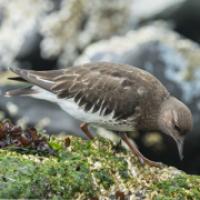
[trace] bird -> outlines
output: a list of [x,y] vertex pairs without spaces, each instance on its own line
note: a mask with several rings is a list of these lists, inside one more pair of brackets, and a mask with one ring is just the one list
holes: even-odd
[[153,166],[158,167],[162,164],[149,159],[142,154],[134,143],[131,142],[132,134],[136,132],[151,132],[155,131],[170,136],[176,143],[180,158],[183,159],[183,148],[185,136],[192,130],[192,113],[188,107],[176,97],[171,95],[167,89],[155,76],[148,72],[137,67],[125,64],[121,64],[106,62],[96,62],[92,63],[87,63],[63,69],[44,71],[25,70],[20,68],[10,68],[17,76],[8,78],[16,81],[29,82],[29,86],[8,91],[4,95],[8,97],[15,96],[30,96],[36,98],[48,100],[57,103],[63,110],[76,119],[81,121],[80,127],[89,139],[95,138],[88,128],[89,125],[94,126],[101,127],[112,132],[118,137],[127,145],[134,155],[138,157],[141,163]]

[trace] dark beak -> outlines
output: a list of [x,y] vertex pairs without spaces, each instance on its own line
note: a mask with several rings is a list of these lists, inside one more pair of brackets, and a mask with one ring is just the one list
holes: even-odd
[[182,160],[184,158],[183,153],[184,142],[184,138],[178,138],[175,140],[176,142],[179,154],[180,159]]

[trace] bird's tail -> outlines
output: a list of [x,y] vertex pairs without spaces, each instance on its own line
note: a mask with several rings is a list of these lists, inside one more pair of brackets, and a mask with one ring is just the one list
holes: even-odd
[[[28,87],[14,89],[7,91],[3,94],[5,97],[20,96],[30,96],[37,93],[37,91],[33,88],[32,84],[31,86],[26,86]],[[17,74],[18,76],[19,74],[19,76],[11,77],[7,78],[10,80],[15,80],[13,81],[28,83],[28,82],[25,78],[21,77],[20,76],[26,74],[28,72],[27,70],[23,70],[16,68],[10,68],[10,70]]]
[[30,86],[29,87],[23,88],[14,89],[9,91],[6,91],[4,94],[5,97],[20,96],[27,96],[31,95],[30,96],[37,93],[37,91],[32,88],[34,87]]

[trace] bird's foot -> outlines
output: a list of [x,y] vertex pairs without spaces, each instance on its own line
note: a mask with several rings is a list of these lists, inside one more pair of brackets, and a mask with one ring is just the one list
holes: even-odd
[[128,137],[126,133],[122,133],[121,136],[122,139],[127,145],[134,155],[137,156],[137,157],[139,160],[141,164],[146,164],[150,166],[161,168],[162,167],[162,163],[157,162],[149,160],[149,159],[142,155],[142,153],[137,149],[136,145],[134,145],[130,142]]
[[157,162],[150,160],[142,155],[142,157],[138,156],[137,156],[139,160],[142,165],[146,164],[153,167],[161,168],[163,165],[162,163],[158,162]]

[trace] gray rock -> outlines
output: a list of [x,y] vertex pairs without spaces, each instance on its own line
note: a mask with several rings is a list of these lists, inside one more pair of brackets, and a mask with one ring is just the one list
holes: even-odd
[[[47,0],[46,1],[40,0],[37,1],[31,0],[22,1],[20,0],[14,1],[0,1],[0,69],[4,69],[10,66],[30,66],[36,64],[41,65],[37,68],[42,69],[50,64],[44,61],[52,61],[55,66],[57,61],[59,66],[65,67],[72,64],[81,51],[89,44],[93,41],[109,37],[114,34],[127,31],[130,10],[129,5],[132,0],[113,0],[109,2],[105,0],[101,1],[77,0],[61,0],[57,1]],[[36,60],[40,60],[39,64]],[[32,60],[29,58],[32,56]]]
[[[140,21],[138,22],[145,21],[150,19],[154,19],[157,17],[164,18],[168,19],[168,18],[173,16],[178,13],[182,15],[180,16],[175,16],[175,19],[172,19],[172,21],[177,19],[186,15],[188,16],[192,16],[196,15],[196,17],[200,15],[198,11],[200,6],[200,2],[197,0],[175,0],[177,1],[169,0],[155,0],[154,3],[149,3],[149,1],[147,0],[134,0],[132,3],[132,17],[134,17],[136,21]],[[147,8],[148,5],[148,10]]]
[[0,1],[0,10],[2,10],[0,18],[1,18],[0,37],[0,69],[4,68],[14,65],[18,65],[17,56],[24,56],[32,51],[34,45],[37,38],[38,28],[39,28],[38,23],[42,18],[44,14],[51,10],[53,4],[49,0],[45,2],[41,0],[37,1],[31,0],[25,1],[17,0],[15,1]]
[[65,67],[68,65],[72,64],[81,51],[89,44],[94,41],[112,36],[113,34],[117,34],[126,31],[128,27],[129,22],[130,8],[131,0],[112,0],[108,1],[104,0],[100,1],[96,0],[92,1],[86,0],[62,0],[61,3],[60,9],[44,17],[43,21],[41,23],[41,28],[40,32],[43,37],[41,44],[42,57],[48,58],[58,56],[58,64]]
[[[151,3],[147,0],[133,0],[132,5],[132,17],[134,21],[132,22],[140,22],[152,19],[156,17],[157,16],[163,16],[163,17],[167,15],[170,16],[173,12],[177,12],[183,5],[190,1],[191,3],[191,0],[179,0],[175,1],[171,0],[156,0],[152,3]],[[199,0],[195,1],[197,2]],[[147,8],[148,6],[148,10]]]
[[177,31],[183,35],[196,41],[200,42],[200,32],[199,28],[200,18],[200,11],[199,13],[200,5],[200,1],[198,0],[175,0],[177,1],[171,0],[156,0],[152,3],[147,0],[133,0],[132,6],[131,19],[133,28],[134,27],[140,25],[141,23],[145,23],[156,19],[162,19],[167,21],[170,22],[175,29]]

